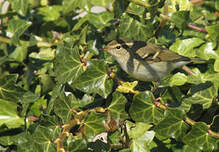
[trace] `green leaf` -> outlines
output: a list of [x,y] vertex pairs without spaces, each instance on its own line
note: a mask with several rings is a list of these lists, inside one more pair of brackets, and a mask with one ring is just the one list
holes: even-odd
[[215,61],[214,66],[214,70],[217,72],[219,72],[219,59],[218,59],[216,60]]
[[48,21],[54,21],[58,19],[61,15],[61,10],[64,9],[60,6],[58,5],[55,5],[51,6],[43,7],[39,8],[38,13],[38,14],[43,16],[43,20]]
[[67,150],[72,151],[76,151],[74,152],[78,151],[81,152],[86,151],[87,147],[87,143],[85,139],[79,139],[81,138],[78,139],[74,137],[73,136],[73,139],[71,135],[68,140],[69,142]]
[[119,30],[121,38],[122,37],[128,37],[130,39],[138,40],[142,40],[144,41],[152,37],[153,35],[153,27],[151,23],[145,24],[142,23],[134,18],[127,15],[124,15],[121,19],[120,30]]
[[210,129],[213,131],[217,132],[218,134],[219,130],[219,115],[215,115],[211,124]]
[[10,38],[11,36],[11,40],[13,44],[17,45],[19,42],[19,38],[25,31],[29,26],[31,26],[32,23],[28,21],[20,19],[12,19],[11,21],[10,19],[7,30],[7,34]]
[[216,10],[217,9],[218,12],[219,10],[219,0],[216,0],[215,5]]
[[128,121],[127,122],[127,130],[130,138],[132,139],[130,145],[131,143],[130,148],[132,152],[148,152],[149,150],[149,146],[152,141],[154,137],[155,133],[154,131],[148,131],[148,130],[152,125],[145,123],[140,122],[135,124]]
[[26,16],[28,10],[28,6],[29,0],[10,0],[11,2],[12,9],[15,11],[19,14],[23,16]]
[[219,36],[219,25],[217,24],[215,25],[211,25],[206,27],[206,29],[209,35],[211,40],[216,41],[214,40],[218,40]]
[[134,96],[134,97],[133,101],[129,110],[129,112],[131,116],[131,118],[137,122],[141,122],[152,123],[156,124],[161,120],[163,116],[163,112],[158,108],[154,105],[154,97],[152,93],[148,91],[144,92],[142,92]]
[[127,126],[127,130],[129,137],[135,139],[143,135],[144,135],[144,133],[148,131],[152,126],[151,124],[139,122],[135,123],[135,124],[129,121],[126,122]]
[[182,138],[186,133],[186,132],[189,128],[189,126],[184,122],[185,114],[186,113],[181,110],[177,109],[170,109],[170,108],[165,111],[165,118],[156,126],[154,130],[155,130],[158,135],[166,137],[170,137],[178,139]]
[[101,13],[97,13],[99,14],[94,13],[90,13],[88,14],[88,18],[87,18],[90,23],[95,27],[100,30],[107,26],[112,25],[108,22],[113,19],[113,14],[112,14],[108,12],[103,12]]
[[193,49],[201,45],[204,41],[198,38],[189,38],[187,39],[182,39],[184,40],[177,39],[175,43],[174,43],[170,46],[170,50],[171,50],[181,55],[189,57],[195,57],[196,55],[196,51],[197,50]]
[[202,83],[191,88],[188,94],[188,95],[181,101],[186,103],[189,104],[202,104],[203,108],[206,109],[210,107],[213,101],[213,100],[217,95],[218,88],[217,88],[209,82],[205,82],[207,83]]
[[90,139],[95,138],[93,137],[100,133],[106,131],[104,124],[106,120],[106,115],[104,114],[97,113],[93,111],[91,111],[87,116],[84,121],[84,126],[85,134],[88,139]]
[[75,87],[87,93],[96,93],[105,98],[111,93],[112,88],[113,84],[112,80],[109,80],[108,71],[108,67],[106,63],[102,60],[92,60],[87,62],[87,70],[77,79],[72,83],[72,87]]
[[122,94],[118,92],[114,92],[113,94],[113,98],[108,108],[108,109],[110,112],[110,114],[114,119],[119,120],[123,120],[129,117],[128,116],[128,115],[126,111],[125,110],[125,106],[127,102],[127,99]]
[[91,3],[92,5],[106,7],[104,8],[109,8],[111,1],[112,0],[103,0],[105,1],[99,0],[92,0]]
[[199,57],[207,60],[210,59],[219,59],[219,53],[214,50],[214,44],[212,42],[208,42],[204,44],[196,51],[196,52]]
[[171,87],[173,86],[177,86],[184,85],[187,81],[187,76],[185,74],[181,73],[177,72],[179,73],[174,74],[171,78],[169,83]]
[[33,112],[34,115],[38,117],[42,114],[43,114],[43,109],[46,109],[47,105],[47,101],[48,100],[44,99],[44,97],[42,97],[35,102],[34,103],[31,107],[30,109],[32,113]]
[[0,111],[0,126],[1,128],[4,124],[7,128],[11,129],[14,128],[18,128],[22,126],[23,124],[24,126],[24,118],[20,117],[18,114],[17,108],[18,106],[17,104],[6,100],[0,99],[1,110]]
[[54,104],[54,111],[56,114],[57,115],[62,119],[63,123],[67,122],[72,119],[73,113],[72,108],[75,108],[77,105],[75,103],[77,100],[73,94],[69,93],[69,94],[67,97],[64,93],[63,90],[62,90],[58,97],[55,99]]
[[195,123],[192,127],[192,130],[183,138],[183,142],[192,147],[198,148],[200,150],[207,151],[211,151],[216,150],[218,145],[217,144],[217,139],[208,134],[208,127],[205,123],[201,122],[197,122],[199,123]]
[[37,149],[39,150],[37,151],[51,152],[55,152],[56,150],[56,148],[53,142],[57,137],[58,136],[54,136],[54,130],[50,128],[38,125],[33,135],[32,136],[32,140],[33,140],[32,144],[34,144],[36,148]]
[[0,98],[7,100],[9,100],[13,102],[21,102],[22,97],[26,91],[22,88],[16,85],[17,77],[17,75],[7,75],[1,78],[0,79]]
[[59,49],[58,47],[57,54],[55,60],[55,71],[56,77],[59,83],[65,83],[69,81],[73,81],[79,77],[83,72],[83,63],[81,63],[78,49],[76,48],[60,47]]
[[112,4],[115,17],[118,18],[123,15],[121,14],[124,13],[127,8],[129,4],[129,1],[123,0],[118,0],[120,1],[116,0],[118,1],[113,1],[113,3]]
[[9,55],[9,57],[15,59],[17,61],[23,62],[26,58],[28,50],[29,43],[27,42],[21,42],[21,45],[17,46],[15,50]]
[[176,27],[181,28],[179,29],[184,28],[185,28],[190,20],[189,15],[189,11],[178,11],[172,14],[174,15],[171,16],[171,20],[175,23]]
[[33,52],[29,54],[29,57],[36,59],[43,60],[50,60],[54,59],[55,55],[55,49],[49,48],[40,48],[39,52]]

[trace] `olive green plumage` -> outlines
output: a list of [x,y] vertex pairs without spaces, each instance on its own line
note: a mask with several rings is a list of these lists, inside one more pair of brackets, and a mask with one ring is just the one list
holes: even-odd
[[144,42],[142,41],[131,41],[127,39],[121,39],[117,40],[114,40],[109,43],[104,50],[105,50],[111,54],[120,65],[123,70],[131,76],[139,80],[144,81],[148,81],[159,80],[164,76],[176,68],[180,67],[194,61],[194,62],[198,62],[203,60],[202,59],[194,58],[190,58],[179,55],[178,54],[167,49],[161,48],[153,44]]

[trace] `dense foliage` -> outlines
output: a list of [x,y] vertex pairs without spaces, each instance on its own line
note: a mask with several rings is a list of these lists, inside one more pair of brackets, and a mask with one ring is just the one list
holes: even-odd
[[[219,103],[218,99],[219,73],[219,0],[111,0],[0,0],[0,119],[0,151],[5,152],[13,151],[20,152],[49,152],[60,151],[82,152],[93,151],[97,152],[104,151],[137,152],[219,152]],[[135,80],[122,71],[111,55],[102,50],[108,42],[119,37],[125,37],[130,39],[151,42],[188,57],[197,57],[207,60],[201,64],[189,64],[190,74],[181,69],[176,69],[164,78],[158,89],[154,89],[158,83],[154,82],[147,83]]]

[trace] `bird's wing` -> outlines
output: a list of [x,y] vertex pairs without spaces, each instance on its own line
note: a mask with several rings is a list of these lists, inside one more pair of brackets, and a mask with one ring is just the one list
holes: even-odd
[[178,54],[167,49],[163,49],[158,46],[154,45],[155,44],[148,43],[146,46],[136,51],[136,54],[143,59],[148,62],[173,62],[186,61],[190,61],[190,58],[189,58],[179,55]]

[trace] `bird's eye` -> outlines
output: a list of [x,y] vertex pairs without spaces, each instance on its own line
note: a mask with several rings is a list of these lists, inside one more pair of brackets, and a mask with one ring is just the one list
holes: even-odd
[[121,47],[122,46],[117,46],[116,49],[120,49]]

